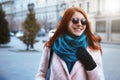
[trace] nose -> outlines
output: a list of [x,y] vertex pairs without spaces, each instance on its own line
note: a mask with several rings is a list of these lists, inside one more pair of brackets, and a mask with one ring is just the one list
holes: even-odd
[[78,25],[80,25],[81,27],[82,24],[80,20],[79,21]]

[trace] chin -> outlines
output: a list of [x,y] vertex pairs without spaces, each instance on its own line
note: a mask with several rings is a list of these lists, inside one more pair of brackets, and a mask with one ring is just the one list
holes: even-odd
[[79,36],[83,35],[81,34],[83,33],[77,33],[74,35]]

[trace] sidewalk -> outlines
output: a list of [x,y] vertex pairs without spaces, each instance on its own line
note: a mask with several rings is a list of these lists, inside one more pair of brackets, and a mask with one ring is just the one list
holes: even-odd
[[117,45],[120,45],[120,42],[118,41],[103,41],[100,43],[105,44]]
[[29,48],[31,50],[27,51],[26,50],[27,46],[19,39],[16,37],[12,37],[11,40],[11,42],[7,45],[11,48],[7,49],[11,51],[16,51],[21,52],[19,51],[24,52],[31,52],[29,51],[34,52],[41,52],[43,49],[43,44],[44,46],[43,40],[47,40],[47,39],[46,35],[45,37],[39,37],[35,38],[39,41],[34,44],[34,48],[33,49]]
[[101,45],[102,47],[115,48],[119,48],[120,50],[120,44],[118,43],[112,43],[102,42]]
[[35,76],[38,70],[39,65],[41,56],[42,55],[43,45],[44,45],[42,41],[47,38],[45,37],[40,37],[36,38],[40,41],[34,45],[34,50],[26,51],[26,47],[20,40],[15,37],[12,37],[11,41],[7,46],[9,47],[4,48],[0,48],[0,80],[35,80]]

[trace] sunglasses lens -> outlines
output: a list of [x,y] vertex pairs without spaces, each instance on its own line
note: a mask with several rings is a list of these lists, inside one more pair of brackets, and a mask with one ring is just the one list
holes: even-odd
[[[72,19],[73,24],[78,24],[79,23],[79,19],[77,17]],[[88,24],[87,23],[86,19],[82,18],[81,20],[81,24],[84,25]]]
[[79,23],[79,19],[77,18],[73,18],[72,20],[73,24],[78,24]]
[[86,25],[87,23],[86,19],[82,18],[84,19],[81,19],[81,23],[82,25]]

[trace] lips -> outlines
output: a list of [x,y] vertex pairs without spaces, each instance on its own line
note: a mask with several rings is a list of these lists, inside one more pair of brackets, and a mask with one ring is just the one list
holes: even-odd
[[77,31],[82,31],[84,29],[81,27],[79,28],[72,28]]
[[81,32],[82,29],[78,28],[74,28],[74,31],[77,32]]

